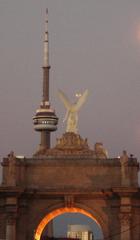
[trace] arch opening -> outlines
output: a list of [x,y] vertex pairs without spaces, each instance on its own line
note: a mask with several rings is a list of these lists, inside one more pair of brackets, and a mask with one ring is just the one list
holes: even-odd
[[84,215],[88,217],[94,221],[98,226],[101,230],[102,229],[100,224],[94,216],[89,212],[83,209],[75,207],[62,207],[64,208],[60,208],[53,211],[47,214],[41,221],[37,227],[36,232],[35,230],[34,240],[40,240],[41,238],[41,234],[42,236],[43,231],[49,222],[55,218],[65,213],[79,213]]

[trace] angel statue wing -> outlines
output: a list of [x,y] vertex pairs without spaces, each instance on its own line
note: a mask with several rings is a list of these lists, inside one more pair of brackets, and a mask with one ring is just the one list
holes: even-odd
[[65,94],[64,95],[63,91],[59,90],[58,93],[59,97],[63,103],[67,110],[70,110],[72,105],[71,104],[69,100]]
[[73,107],[75,112],[78,112],[81,107],[85,102],[89,93],[88,89],[86,89],[83,94],[79,97],[78,101],[75,103]]

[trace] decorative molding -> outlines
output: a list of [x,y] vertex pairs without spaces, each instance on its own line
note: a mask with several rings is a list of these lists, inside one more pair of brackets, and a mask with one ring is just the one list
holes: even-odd
[[64,198],[65,203],[65,207],[70,207],[68,208],[74,207],[74,196],[72,195],[65,195]]

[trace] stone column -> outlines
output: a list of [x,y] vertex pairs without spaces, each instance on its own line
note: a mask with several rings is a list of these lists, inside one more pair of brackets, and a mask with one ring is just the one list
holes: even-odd
[[16,226],[17,210],[17,198],[15,197],[7,197],[6,202],[6,209],[7,215],[6,230],[6,240],[16,240]]
[[131,237],[131,201],[129,197],[122,197],[121,199],[120,216],[119,215],[120,219],[120,224],[121,228],[120,226],[121,231],[120,236],[120,240],[129,240],[133,239]]
[[16,218],[12,216],[8,216],[6,227],[6,240],[16,240]]

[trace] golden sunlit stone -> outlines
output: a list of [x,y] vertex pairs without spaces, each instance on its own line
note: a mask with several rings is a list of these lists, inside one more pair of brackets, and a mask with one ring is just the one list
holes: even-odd
[[38,226],[35,233],[35,240],[40,240],[41,236],[42,233],[47,224],[53,219],[58,216],[65,213],[80,213],[94,220],[99,226],[100,228],[100,225],[94,217],[95,216],[93,216],[88,212],[84,210],[79,208],[73,207],[67,208],[69,207],[65,207],[63,208],[62,208],[55,210],[44,217],[43,219]]

